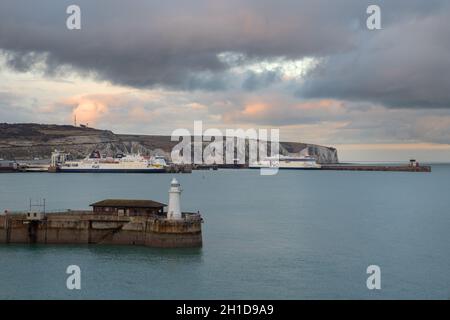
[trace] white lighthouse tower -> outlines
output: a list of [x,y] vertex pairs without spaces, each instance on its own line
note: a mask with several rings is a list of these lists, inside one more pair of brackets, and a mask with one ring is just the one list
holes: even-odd
[[169,191],[169,200],[167,218],[170,219],[174,220],[178,219],[182,219],[182,217],[180,205],[180,198],[182,190],[182,189],[179,182],[174,178],[173,178],[171,182],[171,185]]

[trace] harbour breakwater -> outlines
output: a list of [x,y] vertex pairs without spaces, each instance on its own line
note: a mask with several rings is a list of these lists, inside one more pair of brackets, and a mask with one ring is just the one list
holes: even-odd
[[425,165],[392,165],[388,166],[382,165],[325,165],[321,167],[321,170],[345,171],[376,171],[399,172],[431,172],[431,166]]
[[[45,199],[43,204],[33,205],[30,200],[29,212],[13,213],[6,211],[0,217],[0,243],[33,244],[103,244],[126,245],[136,245],[163,248],[202,247],[202,234],[201,227],[203,220],[199,212],[193,213],[181,211],[180,199],[182,191],[180,183],[174,178],[170,184],[168,205],[153,200],[107,199],[91,204],[92,211],[77,211],[69,210],[65,212],[45,213]],[[40,207],[43,211],[35,211],[33,207]],[[168,207],[166,212],[164,207]]]
[[56,213],[37,214],[39,218],[29,217],[28,213],[0,215],[0,243],[7,244],[100,244],[127,245],[137,245],[162,248],[189,247],[202,247],[201,219],[200,215],[195,213],[183,213],[183,219],[177,220],[171,220],[163,217],[151,216],[139,216],[129,217],[110,214],[95,214],[89,211],[72,211]]

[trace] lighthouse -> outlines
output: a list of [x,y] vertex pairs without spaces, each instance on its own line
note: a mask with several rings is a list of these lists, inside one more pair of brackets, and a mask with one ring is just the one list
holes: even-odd
[[178,219],[182,219],[182,217],[180,205],[180,198],[182,190],[182,189],[179,182],[174,178],[173,178],[171,182],[171,185],[169,191],[169,200],[167,218],[170,219],[174,220]]

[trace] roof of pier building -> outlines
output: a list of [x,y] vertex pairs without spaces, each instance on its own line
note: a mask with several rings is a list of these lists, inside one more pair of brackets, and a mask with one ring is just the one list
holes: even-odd
[[156,201],[150,200],[141,200],[119,199],[107,199],[91,204],[90,205],[90,206],[95,207],[106,207],[129,208],[161,208],[167,206],[167,205]]

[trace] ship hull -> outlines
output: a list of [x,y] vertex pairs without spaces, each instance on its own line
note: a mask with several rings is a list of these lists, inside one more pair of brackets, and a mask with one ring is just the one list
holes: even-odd
[[61,168],[57,171],[63,173],[164,173],[167,171],[163,168],[159,169],[151,168],[145,168],[127,169],[123,168],[113,169],[104,169],[82,168]]
[[253,169],[259,169],[263,168],[268,169],[293,170],[321,170],[321,165],[317,163],[315,159],[311,157],[289,157],[280,155],[275,157],[269,157],[264,160],[260,162],[252,163],[249,167]]
[[323,168],[319,167],[249,167],[249,169],[271,169],[288,170],[320,170]]

